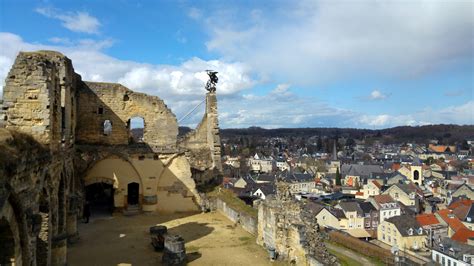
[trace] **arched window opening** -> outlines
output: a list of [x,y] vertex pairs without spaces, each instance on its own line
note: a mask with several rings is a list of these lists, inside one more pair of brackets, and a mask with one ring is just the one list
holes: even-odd
[[110,135],[112,132],[112,122],[109,120],[105,120],[103,124],[103,134],[106,136]]
[[143,142],[144,134],[145,122],[143,118],[141,117],[132,117],[128,122],[127,124],[129,129],[129,143],[139,143]]
[[419,180],[419,171],[417,170],[415,170],[413,174],[414,178],[414,180]]

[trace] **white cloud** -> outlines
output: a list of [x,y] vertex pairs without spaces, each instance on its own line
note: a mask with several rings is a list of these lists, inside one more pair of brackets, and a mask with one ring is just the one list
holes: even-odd
[[[219,71],[219,80],[218,89],[220,124],[223,128],[257,126],[272,128],[281,127],[331,126],[342,127],[374,127],[379,128],[403,125],[415,125],[439,123],[474,124],[473,118],[474,100],[457,106],[433,109],[424,109],[412,114],[395,115],[391,114],[378,114],[370,115],[334,107],[313,97],[302,97],[292,92],[292,86],[283,82],[263,96],[252,89],[258,82],[252,76],[254,70],[246,64],[237,61],[231,62],[223,59],[206,61],[199,58],[191,58],[178,65],[158,65],[122,60],[109,56],[100,50],[111,45],[110,41],[105,40],[99,41],[85,40],[70,44],[47,45],[24,42],[19,35],[8,33],[0,33],[0,42],[2,46],[0,53],[0,79],[2,83],[0,94],[5,78],[19,51],[50,50],[57,50],[68,56],[72,61],[76,72],[82,75],[83,80],[115,82],[120,82],[133,90],[159,96],[173,111],[179,119],[204,99],[204,85],[207,79],[206,69],[213,69]],[[202,117],[203,105],[198,110],[181,123],[193,127]]]
[[59,19],[62,23],[62,26],[70,30],[75,32],[79,32],[91,34],[98,34],[101,24],[97,18],[90,15],[86,12],[80,12],[82,11],[74,12],[65,12],[61,10],[53,8],[47,7],[44,7],[35,9],[36,12],[49,18]]
[[[18,35],[0,32],[0,42],[2,46],[0,53],[0,79],[2,83],[0,89],[1,96],[5,78],[19,51],[52,50],[60,51],[71,59],[76,72],[82,76],[83,80],[113,82],[121,83],[133,90],[143,92],[163,98],[178,117],[192,109],[198,103],[204,99],[205,90],[204,85],[208,78],[205,70],[212,69],[219,72],[218,93],[220,97],[230,97],[253,86],[256,82],[250,77],[251,71],[245,64],[238,62],[227,62],[220,60],[212,60],[206,61],[196,57],[188,60],[179,65],[156,65],[122,60],[106,55],[101,50],[113,44],[108,40],[95,41],[91,40],[80,40],[76,43],[71,45],[56,44],[52,45],[46,45],[26,42]],[[185,122],[194,124],[201,118],[202,114],[197,113]]]
[[354,118],[354,122],[371,127],[379,128],[383,128],[406,125],[411,126],[433,124],[461,124],[470,125],[474,124],[474,101],[470,100],[464,104],[454,106],[450,106],[436,110],[428,108],[412,114],[400,115],[391,115],[387,114],[373,115],[362,115]]
[[382,100],[387,98],[387,95],[382,93],[381,91],[377,90],[373,90],[370,95],[369,98],[371,100]]
[[283,3],[283,6],[258,10],[236,11],[229,8],[225,10],[213,10],[205,23],[211,37],[207,44],[208,49],[229,58],[248,63],[261,74],[269,74],[277,78],[285,77],[286,81],[296,85],[313,85],[319,82],[339,80],[356,76],[360,73],[408,78],[418,76],[463,62],[469,64],[469,60],[474,57],[473,50],[473,35],[474,21],[472,17],[473,1],[429,1],[419,0],[406,2],[398,1],[346,1],[334,3],[333,1],[293,1]]

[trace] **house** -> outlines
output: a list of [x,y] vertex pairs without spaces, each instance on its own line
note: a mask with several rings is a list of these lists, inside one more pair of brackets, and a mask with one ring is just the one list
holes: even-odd
[[474,200],[474,193],[473,189],[466,184],[463,184],[460,186],[455,190],[451,193],[451,197],[459,197],[463,196],[468,198],[472,200]]
[[290,173],[287,172],[286,174],[282,176],[283,180],[287,183],[289,183],[290,187],[291,193],[308,193],[312,192],[315,188],[316,184],[315,179],[312,174]]
[[379,194],[381,193],[382,186],[378,181],[374,180],[368,180],[367,184],[364,185],[362,191],[362,197],[360,198],[366,199],[370,196],[380,195]]
[[358,203],[359,202],[351,201],[343,201],[334,207],[341,209],[343,211],[346,218],[341,220],[341,227],[344,227],[349,230],[352,229],[363,229],[364,227],[364,220],[363,211],[360,207]]
[[280,159],[276,161],[276,167],[277,167],[279,171],[286,171],[290,170],[290,165],[285,161],[287,160]]
[[385,183],[389,186],[394,185],[392,184],[406,183],[408,179],[407,176],[404,175],[399,172],[394,172],[392,176],[387,179],[387,183]]
[[438,219],[432,212],[428,214],[422,214],[416,215],[416,219],[420,225],[421,225],[427,236],[426,242],[428,247],[432,247],[439,244],[442,239],[448,235],[447,230],[447,226],[441,223]]
[[417,206],[417,197],[422,198],[423,197],[423,193],[415,184],[411,183],[407,184],[395,184],[391,186],[385,191],[384,190],[383,194],[387,194],[389,195],[395,200],[400,202],[406,206],[411,207],[418,210],[419,206]]
[[387,219],[392,217],[401,215],[401,208],[398,202],[393,199],[390,195],[386,194],[387,195],[381,194],[383,195],[377,195],[370,198],[366,200],[371,203],[379,213],[378,215],[379,217],[379,224],[383,221]]
[[340,209],[332,208],[328,207],[324,207],[317,213],[315,217],[316,217],[318,225],[324,228],[342,229],[346,229],[345,223],[340,222],[346,218],[343,211]]
[[474,230],[474,201],[467,199],[464,198],[454,202],[449,205],[448,208],[451,209],[458,219],[470,230]]
[[435,214],[439,221],[448,226],[448,237],[454,240],[461,242],[466,243],[469,237],[474,237],[474,231],[469,230],[458,217],[457,218],[452,209],[444,209],[440,210]]
[[426,235],[422,227],[417,221],[414,216],[408,215],[402,215],[400,216],[395,216],[381,222],[378,228],[377,235],[377,239],[382,242],[388,245],[397,247],[401,250],[412,250],[417,251],[424,247],[426,242]]
[[263,157],[256,154],[254,156],[248,159],[248,167],[249,165],[251,171],[253,172],[260,173],[271,173],[274,169],[274,162],[272,158],[271,157],[267,158]]
[[275,195],[276,193],[276,188],[275,183],[264,183],[262,184],[256,184],[255,186],[256,188],[254,192],[253,191],[253,196],[257,197],[263,200],[264,200],[270,195]]
[[357,186],[363,184],[366,180],[370,178],[375,174],[384,173],[383,167],[378,165],[369,165],[349,164],[345,164],[341,166],[341,174],[343,178],[345,185],[350,186]]
[[360,202],[359,205],[362,210],[362,214],[364,218],[364,228],[368,230],[376,230],[378,226],[379,222],[379,213],[372,203],[368,202]]
[[471,245],[460,243],[452,240],[448,238],[444,238],[438,245],[432,248],[432,253],[431,258],[434,263],[445,266],[449,265],[456,266],[465,266],[474,265],[474,247]]

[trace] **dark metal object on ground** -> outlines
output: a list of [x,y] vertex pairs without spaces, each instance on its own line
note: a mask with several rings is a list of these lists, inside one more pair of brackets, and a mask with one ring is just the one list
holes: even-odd
[[178,235],[165,235],[165,246],[162,261],[164,265],[186,265],[186,258],[185,243],[183,238]]
[[155,251],[160,251],[164,249],[164,245],[165,237],[167,233],[167,227],[162,225],[157,225],[159,226],[154,226],[150,227],[150,231],[152,244],[155,249]]

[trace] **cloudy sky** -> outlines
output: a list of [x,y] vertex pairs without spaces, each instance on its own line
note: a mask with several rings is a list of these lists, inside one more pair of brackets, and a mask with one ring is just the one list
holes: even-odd
[[[84,80],[118,82],[132,89],[161,97],[180,119],[204,99],[205,69],[212,69],[219,72],[218,96],[221,128],[258,126],[269,128],[282,127],[334,127],[383,128],[402,125],[418,125],[443,123],[474,124],[474,5],[472,1],[368,1],[364,0],[342,1],[170,1],[130,1],[124,0],[52,1],[0,0],[0,74],[1,86],[18,52],[44,49],[60,51],[72,59],[76,72],[80,73]],[[203,110],[202,106],[180,124],[194,126],[200,120]]]

